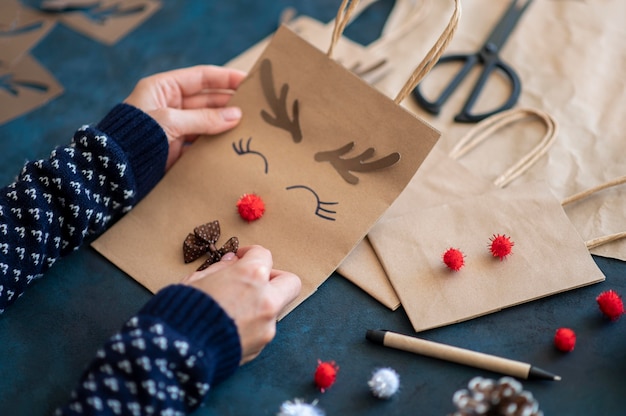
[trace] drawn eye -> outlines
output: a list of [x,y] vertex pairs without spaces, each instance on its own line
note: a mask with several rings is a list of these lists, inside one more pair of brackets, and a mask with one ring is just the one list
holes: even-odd
[[338,205],[338,202],[327,202],[321,201],[319,197],[315,191],[308,186],[300,185],[293,185],[295,186],[290,186],[286,188],[286,190],[299,189],[304,189],[310,192],[315,197],[316,201],[316,206],[315,215],[323,219],[331,221],[335,221],[336,219],[324,214],[336,214],[336,211],[330,210],[323,207],[325,206],[334,205]]
[[232,145],[233,149],[238,155],[253,154],[260,156],[263,159],[265,167],[264,171],[266,175],[268,172],[268,162],[265,156],[261,153],[257,151],[251,150],[250,146],[252,138],[251,136],[246,142],[245,149],[243,143],[243,139],[239,139],[238,145],[233,142]]

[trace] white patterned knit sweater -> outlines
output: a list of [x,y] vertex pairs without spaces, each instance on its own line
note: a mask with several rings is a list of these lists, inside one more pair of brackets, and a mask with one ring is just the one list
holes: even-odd
[[[76,132],[70,146],[54,149],[49,159],[27,163],[14,183],[0,190],[0,314],[18,299],[26,289],[62,256],[80,247],[85,240],[101,233],[149,192],[163,175],[168,149],[167,139],[159,125],[146,114],[129,105],[119,104],[95,127],[85,126]],[[205,398],[210,386],[229,376],[238,366],[241,356],[239,341],[235,324],[210,297],[190,287],[175,284],[160,291],[115,335],[99,350],[93,362],[89,365],[67,405],[56,414],[105,414],[110,415],[185,414],[197,408]]]

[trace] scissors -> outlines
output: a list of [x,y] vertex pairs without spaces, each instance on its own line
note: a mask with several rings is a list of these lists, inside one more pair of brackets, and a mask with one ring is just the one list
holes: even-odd
[[[422,95],[419,84],[412,93],[421,107],[433,114],[438,114],[442,106],[469,73],[471,69],[477,65],[482,65],[482,71],[460,112],[453,119],[458,122],[477,122],[496,113],[512,108],[519,97],[521,90],[521,82],[513,68],[501,60],[498,54],[520,18],[532,1],[528,0],[522,6],[518,8],[518,0],[512,0],[511,4],[485,42],[477,52],[469,54],[458,54],[443,56],[436,65],[460,61],[463,65],[442,92],[440,96],[433,101],[429,101]],[[510,96],[502,106],[494,110],[478,114],[472,112],[473,107],[488,79],[496,69],[500,70],[510,82],[511,88]]]

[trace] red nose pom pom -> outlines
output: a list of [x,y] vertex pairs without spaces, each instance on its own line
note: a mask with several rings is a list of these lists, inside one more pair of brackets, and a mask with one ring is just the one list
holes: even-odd
[[459,250],[454,248],[450,248],[443,254],[443,261],[449,269],[455,271],[459,271],[464,265],[464,257],[463,253]]
[[602,292],[596,299],[600,309],[605,316],[614,321],[616,321],[624,312],[624,307],[623,302],[619,294],[612,290],[607,290],[609,291]]
[[511,241],[510,238],[505,235],[493,235],[491,239],[490,250],[494,257],[499,257],[501,261],[509,255],[512,251],[512,247],[514,246],[514,242]]
[[254,194],[243,194],[237,203],[237,208],[240,215],[243,219],[249,222],[256,220],[262,217],[265,211],[265,205],[262,199],[258,195]]
[[576,341],[576,335],[574,331],[568,328],[560,328],[556,331],[554,339],[554,343],[557,349],[564,352],[570,352],[574,349]]
[[333,385],[336,379],[336,375],[339,369],[339,368],[334,361],[328,362],[323,362],[318,359],[318,365],[314,377],[315,384],[316,384],[322,393]]

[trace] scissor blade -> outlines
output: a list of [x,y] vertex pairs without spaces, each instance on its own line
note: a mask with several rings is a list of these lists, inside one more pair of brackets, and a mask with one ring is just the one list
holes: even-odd
[[510,5],[486,41],[484,46],[489,48],[496,52],[500,50],[512,32],[521,17],[533,0],[512,0]]

